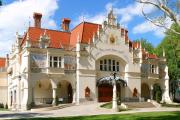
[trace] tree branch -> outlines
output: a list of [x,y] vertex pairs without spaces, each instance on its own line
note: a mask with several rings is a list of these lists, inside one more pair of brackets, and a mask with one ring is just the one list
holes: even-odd
[[178,32],[175,30],[167,27],[159,22],[156,22],[150,18],[145,14],[143,9],[142,8],[142,13],[145,18],[146,19],[155,25],[159,27],[165,28],[166,29],[172,31],[172,32],[177,34],[180,35],[180,32]]
[[157,4],[147,0],[143,1],[145,0],[137,0],[138,2],[144,4],[148,4],[152,5],[156,7],[163,12],[168,16],[177,24],[179,25],[177,26],[180,26],[180,22],[178,18],[176,16],[174,12],[165,5],[167,4],[164,4],[158,0],[158,3],[160,4]]
[[[180,26],[180,21],[176,16],[174,12],[166,6],[167,2],[168,1],[163,2],[158,0],[157,1],[158,4],[152,2],[148,0],[138,0],[136,1],[145,5],[149,4],[154,6],[160,10],[166,15],[179,26]],[[143,5],[142,9],[142,13],[145,18],[146,19],[152,23],[157,26],[162,27],[171,31],[177,34],[180,34],[180,32],[178,32],[175,30],[167,27],[161,23],[159,22],[161,21],[157,22],[156,22],[152,19],[148,17],[146,13],[145,13],[143,9],[144,7]],[[165,17],[166,19],[166,16]]]

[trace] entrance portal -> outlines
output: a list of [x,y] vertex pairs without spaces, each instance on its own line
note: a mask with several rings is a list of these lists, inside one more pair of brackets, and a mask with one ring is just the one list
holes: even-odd
[[72,103],[73,97],[73,91],[71,83],[66,80],[63,80],[59,81],[59,82],[57,86],[57,94],[58,102],[61,103]]
[[[113,88],[112,85],[107,84],[103,84],[99,86],[98,87],[98,101],[101,102],[108,102],[112,101],[113,92]],[[117,99],[120,99],[121,97],[120,85],[117,85]]]
[[150,90],[148,85],[144,83],[141,85],[141,98],[142,96],[145,100],[150,99]]

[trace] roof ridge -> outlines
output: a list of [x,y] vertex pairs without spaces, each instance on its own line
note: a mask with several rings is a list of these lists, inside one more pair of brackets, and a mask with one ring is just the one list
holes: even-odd
[[[83,40],[83,36],[85,24],[83,24],[82,34],[81,39],[82,40]],[[84,23],[85,23],[85,22],[84,21]]]
[[71,34],[73,30],[74,30],[79,26],[85,22],[82,22],[80,23],[74,27],[71,31]]
[[43,30],[47,30],[51,31],[60,32],[71,34],[71,32],[63,31],[51,29],[46,28],[48,29],[44,28],[40,28],[34,27],[28,27],[31,28],[39,29]]

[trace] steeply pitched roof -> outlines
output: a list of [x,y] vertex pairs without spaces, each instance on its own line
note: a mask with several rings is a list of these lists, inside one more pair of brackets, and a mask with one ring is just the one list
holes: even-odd
[[[49,47],[54,48],[62,48],[71,47],[71,48],[76,46],[77,40],[79,37],[79,42],[85,44],[90,44],[92,40],[93,36],[97,34],[98,28],[99,28],[103,27],[99,24],[92,23],[86,22],[82,22],[74,28],[71,32],[67,32],[55,30],[46,29],[35,27],[29,27],[28,31],[27,31],[22,40],[21,46],[22,45],[24,45],[26,40],[27,40],[27,36],[29,36],[29,40],[31,41],[31,44],[36,43],[36,45],[39,40],[41,35],[42,35],[46,34],[50,39],[50,43]],[[122,28],[121,29],[121,30],[125,36],[125,41],[128,42],[129,40],[129,47],[136,48],[140,48],[140,43],[138,42],[132,42],[128,37],[128,32],[126,29]],[[158,57],[154,54],[150,54],[145,51],[144,50],[143,57],[144,58],[156,59]]]
[[79,35],[79,39],[80,43],[88,44],[90,43],[92,39],[94,34],[96,34],[96,33],[98,29],[98,27],[101,28],[101,25],[87,22],[83,22],[81,23],[72,30],[70,39],[70,43],[71,45],[75,45],[77,43],[77,39]]
[[24,36],[23,40],[22,41],[22,46],[25,42],[27,38],[27,36],[29,36],[29,40],[33,43],[34,42],[38,42],[40,38],[40,36],[46,33],[47,36],[50,37],[51,43],[50,42],[50,47],[55,48],[61,48],[61,45],[66,46],[71,45],[69,46],[74,46],[76,45],[78,36],[81,43],[88,44],[90,43],[92,39],[94,34],[96,34],[98,27],[101,27],[101,25],[92,23],[84,22],[82,22],[77,26],[70,32],[66,32],[54,30],[45,29],[41,28],[34,27],[30,27],[27,32]]
[[57,48],[62,48],[62,45],[66,46],[69,45],[70,41],[70,32],[65,32],[53,30],[45,29],[34,27],[30,27],[25,35],[25,37],[23,39],[22,44],[24,44],[28,35],[29,35],[29,40],[33,43],[34,41],[34,43],[39,41],[41,35],[44,35],[44,32],[50,39],[50,47]]

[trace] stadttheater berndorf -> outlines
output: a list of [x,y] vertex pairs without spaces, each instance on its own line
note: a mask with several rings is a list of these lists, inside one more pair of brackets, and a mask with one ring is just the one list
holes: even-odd
[[112,100],[112,86],[105,82],[97,85],[99,79],[105,77],[109,76],[114,72],[118,73],[116,75],[126,82],[127,87],[117,83],[117,98],[122,101],[145,101],[148,99],[152,99],[154,94],[153,87],[154,85],[158,85],[162,91],[162,101],[167,102],[169,101],[169,85],[168,68],[166,65],[165,55],[161,57],[158,57],[154,54],[150,54],[141,46],[141,42],[134,42],[129,39],[128,34],[128,30],[124,28],[117,22],[112,9],[108,14],[107,19],[102,24],[98,24],[87,22],[82,22],[71,30],[69,27],[71,20],[67,18],[62,19],[61,30],[53,30],[41,27],[41,18],[43,19],[42,13],[34,13],[33,17],[34,19],[34,26],[29,27],[23,35],[16,34],[16,39],[8,58],[8,106],[13,109],[17,109],[26,110],[35,105],[51,104],[54,105],[58,102],[61,103],[74,103],[79,104],[90,101],[107,102]]

